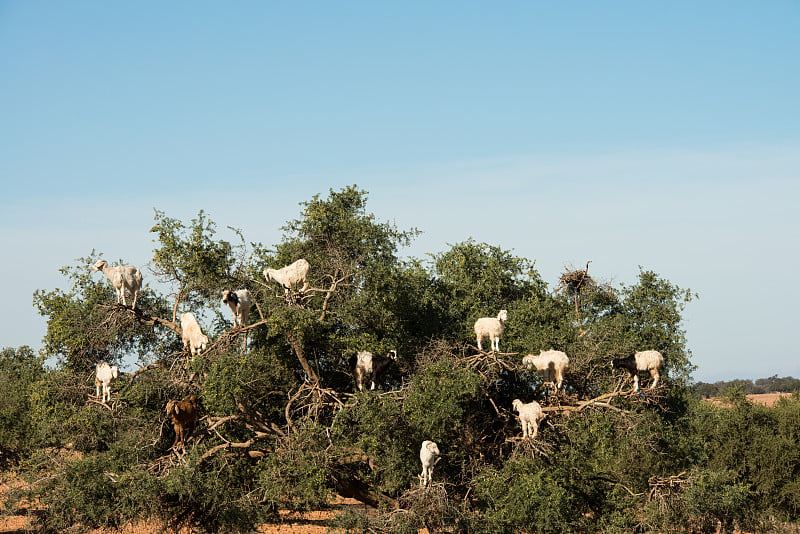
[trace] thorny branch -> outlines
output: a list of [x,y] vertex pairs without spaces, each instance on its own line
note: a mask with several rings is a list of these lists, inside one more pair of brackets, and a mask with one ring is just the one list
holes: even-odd
[[[336,411],[344,407],[344,403],[340,397],[340,393],[332,389],[322,387],[317,383],[310,383],[306,382],[300,386],[296,392],[290,396],[285,408],[285,417],[290,428],[294,429],[295,427],[292,414],[296,412],[305,411],[305,416],[308,417],[318,418],[320,410],[327,406],[332,406]],[[299,408],[294,408],[294,403],[300,402]]]
[[122,311],[133,312],[135,318],[144,324],[152,326],[152,325],[159,324],[173,331],[179,335],[182,335],[182,331],[180,327],[176,322],[167,320],[159,317],[150,315],[139,308],[133,308],[119,304],[107,305],[98,304],[97,307],[101,309],[109,311],[110,317],[106,319],[103,324],[104,324],[113,318],[117,311]]

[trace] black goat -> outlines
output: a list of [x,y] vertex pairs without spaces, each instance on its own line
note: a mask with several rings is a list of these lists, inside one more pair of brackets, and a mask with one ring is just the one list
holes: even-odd
[[359,391],[363,391],[363,387],[366,377],[369,377],[371,385],[370,389],[374,390],[376,385],[380,380],[388,366],[397,359],[397,354],[395,350],[390,350],[386,356],[375,355],[367,351],[360,351],[349,359],[350,366],[354,374],[355,380]]

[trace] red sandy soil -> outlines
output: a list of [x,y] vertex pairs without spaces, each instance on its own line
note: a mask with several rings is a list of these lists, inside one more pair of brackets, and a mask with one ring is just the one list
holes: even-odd
[[[0,506],[0,533],[10,533],[23,532],[28,525],[28,518],[20,515],[8,515],[6,510]],[[6,492],[15,487],[21,486],[22,482],[15,478],[8,477],[6,473],[2,473],[2,478],[0,478],[0,499],[4,496]]]

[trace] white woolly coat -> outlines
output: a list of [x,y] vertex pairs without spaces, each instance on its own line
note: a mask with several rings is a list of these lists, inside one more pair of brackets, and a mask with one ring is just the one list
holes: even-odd
[[482,340],[487,337],[491,340],[491,350],[499,351],[499,340],[503,330],[503,324],[507,319],[507,310],[501,310],[496,318],[486,317],[478,319],[474,325],[474,331],[477,340],[478,350],[482,351]]
[[180,314],[180,320],[182,332],[182,340],[185,348],[189,349],[192,355],[200,354],[206,348],[209,343],[209,338],[203,334],[200,326],[194,314],[190,312]]
[[569,366],[569,359],[564,352],[555,350],[541,351],[538,356],[531,354],[526,355],[522,361],[523,365],[530,369],[535,368],[542,376],[545,382],[551,382],[555,383],[557,389],[560,389],[564,379],[564,375]]
[[427,440],[422,443],[420,454],[420,458],[422,465],[422,472],[420,476],[421,484],[424,485],[428,485],[432,481],[432,477],[434,466],[440,454],[438,446],[435,442]]
[[96,393],[96,397],[100,397],[101,393],[100,390],[102,385],[102,395],[101,402],[105,403],[110,400],[111,394],[110,382],[118,377],[118,366],[112,366],[104,361],[96,363],[96,374],[95,379]]
[[137,299],[142,286],[143,277],[140,271],[137,267],[130,265],[125,265],[113,267],[108,265],[107,260],[100,260],[92,266],[93,270],[103,272],[112,283],[117,293],[117,304],[121,301],[123,305],[127,306],[125,295],[126,290],[133,295],[133,303],[131,306],[135,308]]
[[303,259],[299,259],[293,263],[280,269],[276,269],[268,268],[264,269],[263,273],[268,282],[272,280],[276,280],[284,287],[287,292],[295,286],[302,284],[300,292],[305,292],[308,288],[308,280],[307,278],[310,266],[307,260]]
[[512,403],[512,408],[518,412],[523,434],[522,438],[532,437],[530,438],[537,438],[539,423],[546,417],[538,402],[532,401],[529,403],[522,403],[519,399],[515,399]]

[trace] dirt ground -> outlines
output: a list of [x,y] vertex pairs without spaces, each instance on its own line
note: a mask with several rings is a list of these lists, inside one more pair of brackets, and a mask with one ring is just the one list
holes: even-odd
[[[281,512],[282,523],[262,525],[258,532],[262,534],[322,534],[328,532],[327,522],[340,510],[349,508],[363,510],[365,505],[353,499],[343,499],[335,505],[335,510],[303,512],[299,513],[285,511]],[[160,525],[155,523],[139,522],[125,525],[120,531],[92,530],[91,534],[148,534],[161,534]],[[30,525],[27,517],[18,515],[10,516],[0,515],[0,533],[7,534],[23,534]],[[178,534],[191,534],[190,529],[183,530]]]
[[[299,512],[280,511],[281,523],[262,525],[259,530],[259,534],[320,534],[328,532],[328,522],[338,512],[344,510],[362,511],[366,509],[365,505],[354,499],[338,498],[331,504],[333,509],[321,511]],[[0,507],[0,534],[23,534],[30,527],[29,518],[24,515],[10,515]],[[145,521],[125,525],[120,531],[100,530],[93,530],[90,534],[156,534],[161,534],[160,524]],[[15,478],[0,480],[0,497],[13,486],[19,484]],[[191,534],[190,529],[183,530],[178,534]]]

